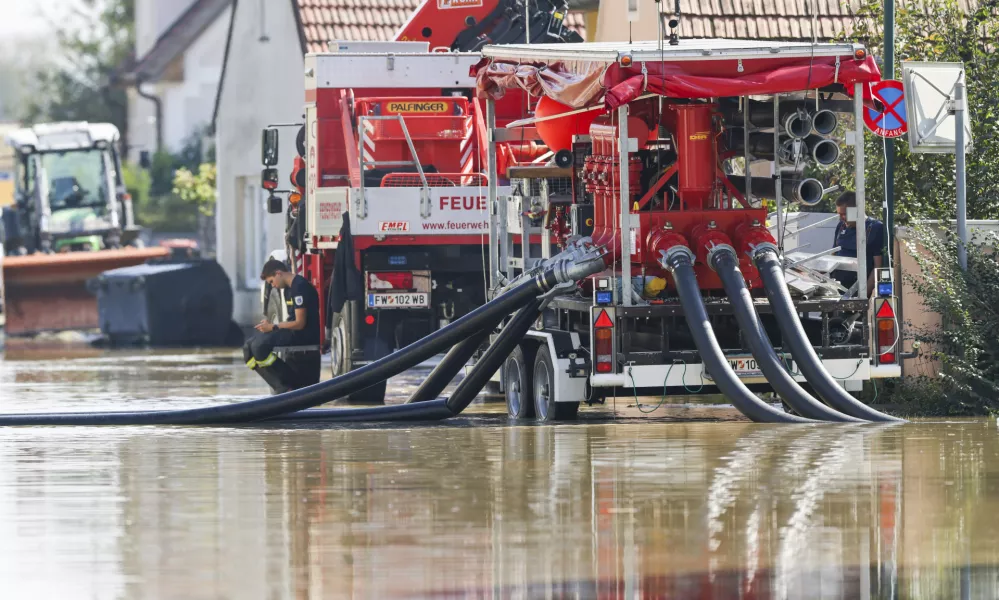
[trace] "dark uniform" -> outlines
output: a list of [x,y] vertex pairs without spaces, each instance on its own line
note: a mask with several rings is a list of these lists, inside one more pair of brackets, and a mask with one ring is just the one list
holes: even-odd
[[[883,222],[871,217],[867,217],[865,228],[866,240],[866,279],[874,269],[874,257],[883,255],[885,244],[885,234]],[[833,246],[840,246],[841,250],[835,255],[857,258],[857,227],[847,227],[845,222],[840,221],[835,229]],[[831,275],[845,287],[850,289],[857,280],[857,272],[842,270],[834,270]]]
[[273,361],[272,354],[274,348],[282,346],[297,346],[318,345],[320,340],[319,297],[313,286],[302,276],[296,274],[290,287],[284,291],[288,312],[288,321],[295,321],[295,309],[306,308],[306,324],[303,330],[278,329],[265,333],[258,333],[244,344],[244,358],[252,369],[255,365],[268,366]]

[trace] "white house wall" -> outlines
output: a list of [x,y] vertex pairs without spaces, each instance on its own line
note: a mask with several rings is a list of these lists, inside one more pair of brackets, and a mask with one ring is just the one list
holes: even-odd
[[[217,18],[182,55],[183,80],[179,82],[161,82],[146,84],[145,88],[162,99],[163,131],[165,151],[178,152],[192,134],[210,124],[222,69],[227,31],[231,12],[230,7]],[[152,153],[155,149],[156,136],[155,107],[150,100],[140,97],[133,88],[129,90],[130,128],[130,159],[136,161],[143,150]],[[185,0],[177,4],[183,9],[175,15],[175,8],[158,6],[169,2],[139,2],[136,7],[137,47],[141,38],[146,52],[169,25],[180,15],[190,2]],[[144,10],[169,20],[159,30],[150,24],[144,28],[149,34],[139,35],[140,25],[146,17],[138,10],[144,5],[149,5]],[[150,44],[147,35],[154,35]]]
[[[261,41],[261,3],[253,0],[237,0],[229,59],[226,65],[216,126],[216,144],[218,167],[217,240],[217,260],[224,268],[234,288],[234,320],[243,325],[253,324],[261,319],[259,270],[268,251],[284,248],[284,215],[267,215],[263,203],[263,195],[259,190],[261,163],[261,131],[271,123],[302,123],[304,108],[304,62],[291,2],[268,2],[266,9],[266,42]],[[294,143],[297,129],[281,128],[280,169],[280,187],[289,188],[290,167],[296,152]],[[248,189],[253,190],[253,198],[247,198]]]

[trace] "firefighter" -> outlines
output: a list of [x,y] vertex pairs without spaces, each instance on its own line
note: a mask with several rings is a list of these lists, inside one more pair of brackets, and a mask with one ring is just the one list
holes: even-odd
[[291,273],[283,262],[272,258],[267,261],[262,270],[261,279],[275,289],[287,290],[285,296],[289,309],[288,320],[276,324],[263,319],[255,328],[259,333],[247,341],[243,346],[244,359],[250,368],[257,371],[275,391],[280,392],[299,387],[295,382],[297,378],[295,372],[273,352],[275,347],[304,346],[319,346],[319,300],[317,292],[305,278]]
[[[847,208],[856,208],[856,197],[854,192],[845,192],[837,198],[836,205],[840,220],[834,232],[834,247],[838,246],[841,248],[835,255],[857,258],[857,237],[856,222],[847,220]],[[885,242],[885,228],[882,222],[872,217],[868,216],[865,223],[866,243],[866,270],[868,297],[875,288],[875,269],[882,267]],[[845,287],[849,289],[857,282],[857,272],[842,270],[834,270],[831,275]]]

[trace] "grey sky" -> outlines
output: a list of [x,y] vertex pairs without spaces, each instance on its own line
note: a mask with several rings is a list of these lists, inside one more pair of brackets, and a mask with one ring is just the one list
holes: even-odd
[[72,0],[0,0],[0,37],[7,38],[25,36],[33,36],[44,34],[46,27],[46,22],[42,14],[59,14],[55,11],[62,7],[72,4]]

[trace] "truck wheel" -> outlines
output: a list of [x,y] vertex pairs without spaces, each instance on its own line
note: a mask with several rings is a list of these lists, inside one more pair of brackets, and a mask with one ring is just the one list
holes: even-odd
[[522,344],[513,350],[502,368],[502,372],[506,403],[509,416],[516,419],[528,419],[534,416],[535,411],[532,381],[532,376],[536,347]]
[[[351,337],[350,319],[352,315],[351,305],[347,302],[341,312],[333,315],[332,333],[330,338],[331,374],[335,377],[350,372],[354,367],[352,360],[353,341]],[[386,382],[383,381],[363,390],[351,394],[343,399],[350,403],[361,404],[383,404],[386,390]],[[375,360],[389,354],[388,345],[384,340],[374,339],[365,344],[365,359],[370,360]]]
[[576,419],[580,402],[555,402],[555,381],[554,362],[547,344],[540,344],[534,363],[533,378],[533,390],[537,420],[543,422],[554,422]]

